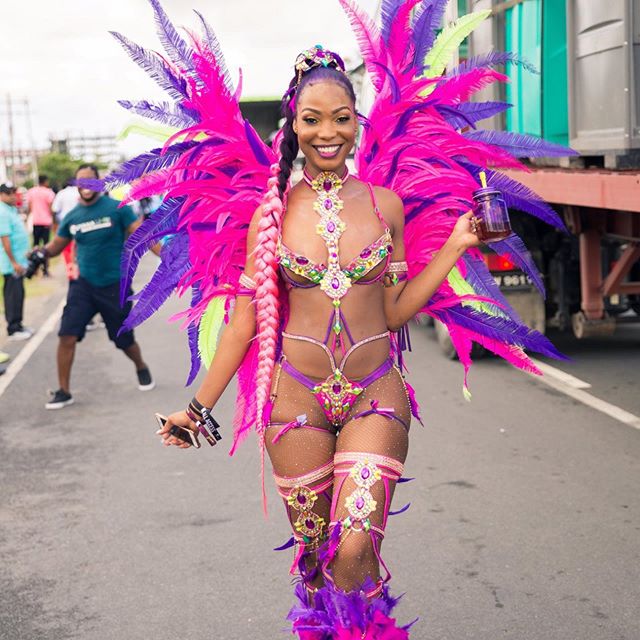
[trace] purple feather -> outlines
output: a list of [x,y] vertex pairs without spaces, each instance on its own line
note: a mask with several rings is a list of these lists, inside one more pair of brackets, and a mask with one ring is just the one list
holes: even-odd
[[275,551],[281,551],[289,549],[295,546],[295,537],[291,536],[288,541],[281,545],[273,549]]
[[206,43],[210,52],[212,53],[223,75],[225,84],[231,93],[233,93],[234,89],[232,80],[219,42],[212,28],[199,11],[194,10],[201,22],[203,33],[206,39]]
[[418,112],[430,108],[433,104],[432,100],[422,103],[413,105],[405,110],[399,118],[391,136],[394,138],[405,134],[407,125],[412,115]]
[[[293,624],[293,631],[299,633],[302,638],[302,632],[307,632],[316,640],[330,640],[338,630],[348,630],[352,633],[355,628],[368,638],[383,637],[389,640],[405,640],[408,636],[408,630],[415,621],[407,625],[397,626],[391,616],[400,599],[391,596],[387,585],[383,585],[381,596],[368,601],[363,592],[371,591],[375,586],[369,577],[360,589],[349,592],[344,592],[329,584],[319,589],[315,594],[312,602],[302,582],[296,585],[295,594],[298,601],[287,617]],[[375,632],[380,630],[380,636]]]
[[158,0],[149,0],[154,12],[158,35],[159,39],[172,62],[179,68],[193,72],[195,71],[193,64],[193,52],[184,40],[178,33],[165,12]]
[[484,119],[492,117],[512,107],[510,103],[487,101],[485,102],[469,102],[460,104],[454,107],[450,105],[444,113],[441,106],[435,108],[442,113],[449,124],[455,128],[460,128],[469,125],[475,128],[475,123]]
[[164,246],[161,253],[162,261],[151,279],[140,292],[132,297],[135,302],[132,310],[123,324],[122,330],[130,330],[142,323],[158,310],[170,296],[178,283],[190,266],[187,234],[179,234],[172,237]]
[[396,174],[400,160],[400,156],[408,149],[412,146],[410,145],[406,145],[403,147],[394,154],[393,159],[391,165],[384,182],[384,186],[387,187],[391,184]]
[[489,245],[491,249],[500,255],[508,259],[522,269],[531,279],[542,295],[546,297],[544,284],[541,276],[533,258],[520,237],[514,233],[502,240],[493,242]]
[[148,173],[172,166],[182,155],[186,151],[200,144],[194,140],[175,144],[169,147],[164,152],[162,148],[153,149],[147,153],[141,154],[134,158],[120,165],[119,167],[104,178],[104,182],[107,187],[112,188],[124,184],[128,184]]
[[373,60],[372,64],[381,68],[385,73],[390,87],[392,98],[391,102],[394,104],[400,100],[401,94],[397,81],[392,71],[385,65],[377,61]]
[[453,324],[504,344],[509,344],[530,350],[558,360],[564,360],[568,358],[560,353],[548,339],[538,332],[507,318],[492,316],[467,306],[456,305],[451,307],[431,311],[436,317],[447,324]]
[[408,503],[401,508],[401,509],[394,511],[389,511],[388,514],[389,516],[393,516],[401,514],[405,512],[410,508],[411,504],[412,503]]
[[181,101],[187,97],[186,86],[186,81],[182,78],[175,76],[169,67],[158,54],[149,51],[141,47],[119,33],[111,31],[110,33],[119,41],[135,63],[148,73],[151,78],[173,98],[178,101]]
[[381,33],[384,40],[389,45],[389,38],[393,24],[400,8],[403,4],[405,0],[383,0],[381,8]]
[[471,140],[500,147],[515,157],[519,158],[524,157],[553,157],[560,156],[562,157],[579,155],[575,151],[567,147],[546,141],[540,138],[534,136],[512,132],[485,130],[467,132],[463,134],[466,138]]
[[398,485],[400,483],[405,483],[413,481],[416,478],[402,477],[397,481]]
[[194,117],[185,110],[178,108],[167,102],[162,102],[154,104],[144,100],[133,102],[126,100],[118,100],[118,103],[124,108],[138,115],[161,122],[161,123],[181,129],[187,128],[196,123],[198,119]]
[[512,52],[491,51],[487,53],[469,58],[461,63],[447,74],[448,77],[463,74],[471,70],[471,69],[489,67],[510,63],[521,66],[528,71],[535,74],[539,74],[538,69],[531,63]]
[[245,133],[250,146],[257,161],[264,166],[269,166],[270,164],[267,154],[267,148],[263,141],[262,141],[253,127],[245,118],[244,123]]
[[413,36],[414,52],[413,65],[416,70],[416,75],[421,75],[425,67],[424,61],[435,40],[436,33],[441,24],[448,0],[426,0],[423,4],[421,10],[417,12],[413,27]]
[[451,119],[455,119],[462,122],[457,128],[467,126],[469,126],[476,130],[475,123],[471,120],[460,110],[455,107],[447,105],[439,105],[435,108],[440,114],[444,116],[447,121],[451,124]]
[[159,208],[137,229],[127,238],[122,255],[120,268],[121,276],[121,303],[123,303],[127,292],[141,258],[158,239],[175,231],[178,221],[179,212],[186,198],[184,197],[166,199]]
[[[201,361],[198,344],[199,332],[199,323],[191,322],[187,329],[187,335],[190,354],[191,358],[190,369],[185,386],[189,386],[195,379],[200,369]],[[192,289],[191,308],[193,308],[201,301],[202,297],[200,289],[195,285]]]
[[[405,217],[405,224],[407,225],[420,215],[423,211],[436,202],[435,199],[424,198],[414,207],[410,211],[408,207]],[[448,192],[444,192],[442,195],[443,197],[451,194]],[[404,199],[403,202],[407,202]]]

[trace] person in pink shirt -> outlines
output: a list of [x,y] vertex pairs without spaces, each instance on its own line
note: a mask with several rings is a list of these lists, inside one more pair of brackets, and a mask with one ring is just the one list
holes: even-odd
[[[49,242],[53,218],[52,205],[55,195],[52,189],[49,187],[48,176],[42,174],[38,176],[38,186],[28,190],[26,196],[28,211],[32,218],[33,232],[33,246],[45,245]],[[48,277],[48,265],[45,265],[44,271],[44,275]]]

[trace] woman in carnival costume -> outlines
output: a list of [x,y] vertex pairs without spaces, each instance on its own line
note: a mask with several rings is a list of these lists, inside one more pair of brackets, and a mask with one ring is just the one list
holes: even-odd
[[[474,91],[506,77],[492,68],[500,63],[527,64],[511,54],[494,52],[444,71],[449,54],[489,12],[467,15],[437,36],[447,0],[384,0],[380,28],[350,0],[340,0],[355,31],[377,96],[367,118],[356,111],[354,90],[339,56],[317,45],[300,54],[282,104],[285,123],[271,147],[265,145],[239,111],[240,86],[234,88],[214,33],[201,16],[202,36],[180,36],[156,0],[151,0],[166,57],[146,50],[114,33],[131,56],[171,97],[174,102],[120,101],[128,110],[163,123],[168,138],[164,146],[135,158],[107,177],[101,187],[135,182],[128,199],[166,193],[162,206],[129,239],[123,265],[125,292],[143,253],[166,235],[159,268],[139,296],[125,326],[132,327],[147,319],[174,291],[191,294],[191,306],[181,314],[187,328],[192,360],[189,384],[203,363],[210,370],[186,410],[172,414],[159,434],[167,445],[190,447],[170,431],[181,426],[215,444],[223,434],[211,415],[221,394],[237,372],[238,390],[232,449],[254,428],[272,463],[275,481],[292,527],[295,556],[291,571],[298,574],[297,600],[289,616],[297,636],[313,640],[359,638],[407,639],[409,626],[397,626],[391,615],[395,601],[388,592],[389,572],[380,552],[394,489],[402,477],[412,415],[419,420],[414,393],[403,377],[402,351],[408,344],[407,322],[418,312],[429,313],[447,326],[467,376],[474,340],[525,371],[537,371],[523,349],[561,357],[544,337],[524,326],[501,294],[482,261],[470,207],[482,170],[509,204],[561,228],[559,217],[533,193],[498,170],[520,166],[517,156],[566,155],[571,151],[528,136],[478,130],[475,122],[504,110],[508,104],[469,101]],[[513,235],[491,246],[515,262],[541,284],[530,256],[519,237]],[[300,150],[306,159],[303,180],[291,187],[292,165]],[[360,123],[364,129],[355,157],[357,177],[349,174],[345,162],[356,141]]]

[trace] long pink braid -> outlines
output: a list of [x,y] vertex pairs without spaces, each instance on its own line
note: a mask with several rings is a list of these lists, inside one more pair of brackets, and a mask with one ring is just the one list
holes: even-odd
[[268,401],[272,376],[274,369],[278,336],[280,303],[278,293],[278,281],[276,251],[278,237],[284,206],[279,194],[278,184],[279,164],[273,164],[270,168],[271,176],[268,181],[268,188],[262,203],[262,215],[259,223],[255,256],[256,273],[255,280],[257,285],[256,296],[256,314],[258,349],[258,361],[256,377],[256,427],[260,442],[262,462],[263,505],[267,505],[264,487],[264,432],[267,425],[270,406]]

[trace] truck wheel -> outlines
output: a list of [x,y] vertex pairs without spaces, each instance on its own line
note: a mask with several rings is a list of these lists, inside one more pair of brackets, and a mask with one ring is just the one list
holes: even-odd
[[607,316],[598,320],[588,320],[582,310],[572,315],[572,326],[573,332],[576,338],[580,339],[592,337],[611,336],[615,331],[616,325],[615,318]]

